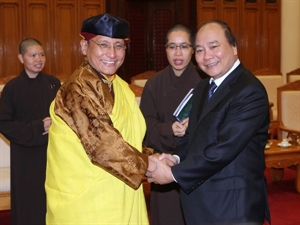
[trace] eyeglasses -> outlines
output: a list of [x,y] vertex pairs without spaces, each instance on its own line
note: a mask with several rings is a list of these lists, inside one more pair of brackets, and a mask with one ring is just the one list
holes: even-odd
[[100,47],[101,50],[106,51],[110,48],[112,47],[116,50],[114,51],[120,52],[126,49],[126,45],[118,43],[115,45],[110,45],[107,43],[98,43],[91,39],[89,40],[93,42],[99,47]]
[[172,51],[176,51],[178,47],[179,48],[181,48],[179,49],[183,51],[187,50],[193,46],[190,44],[182,44],[178,45],[174,44],[168,44],[164,46],[167,47],[165,48]]

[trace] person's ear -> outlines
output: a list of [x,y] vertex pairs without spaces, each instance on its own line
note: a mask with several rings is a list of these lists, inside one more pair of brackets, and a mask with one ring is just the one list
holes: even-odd
[[83,55],[86,55],[87,54],[88,42],[87,40],[82,40],[80,41],[81,51]]
[[20,54],[18,54],[18,58],[21,63],[23,64],[24,63],[23,56]]
[[238,53],[237,47],[233,47],[232,46],[233,50],[235,56],[239,54]]

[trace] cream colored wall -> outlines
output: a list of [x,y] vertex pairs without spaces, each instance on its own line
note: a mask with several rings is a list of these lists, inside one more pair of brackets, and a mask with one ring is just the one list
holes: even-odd
[[[5,167],[10,167],[10,149],[9,142],[1,133],[0,136],[0,168]],[[2,90],[4,85],[0,85],[0,93]],[[2,175],[0,172],[0,180],[2,180],[2,179],[1,175]],[[0,188],[1,190],[1,186]]]
[[300,67],[300,0],[282,0],[281,23],[281,72],[286,79],[286,73],[296,69]]
[[[10,147],[9,142],[1,133],[0,135],[0,168],[10,167]],[[1,175],[2,175],[0,172],[0,180],[2,180]],[[1,186],[0,189],[1,191]]]

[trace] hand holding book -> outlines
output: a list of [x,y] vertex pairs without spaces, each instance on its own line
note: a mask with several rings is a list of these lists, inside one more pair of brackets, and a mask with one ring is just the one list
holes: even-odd
[[177,121],[182,122],[184,119],[189,117],[192,105],[193,95],[193,87],[187,94],[178,106],[174,112],[173,115],[176,119]]
[[177,121],[173,122],[172,127],[172,129],[174,136],[181,137],[183,137],[186,133],[187,128],[188,126],[189,118],[185,118],[182,122]]

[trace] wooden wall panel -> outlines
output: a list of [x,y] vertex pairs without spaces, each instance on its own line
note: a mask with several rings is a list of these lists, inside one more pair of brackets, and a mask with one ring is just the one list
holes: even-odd
[[49,9],[50,7],[48,1],[29,1],[25,2],[27,3],[25,7],[25,11],[23,11],[24,16],[23,31],[23,35],[27,37],[35,36],[38,39],[42,42],[46,41],[50,35],[50,20]]
[[[162,67],[162,57],[166,56],[163,48],[158,51],[158,47],[152,51],[151,47],[163,45],[153,38],[163,40],[169,19],[174,22],[182,22],[188,25],[193,29],[197,27],[203,22],[209,19],[222,19],[228,22],[238,39],[239,56],[243,63],[252,71],[267,67],[280,71],[280,17],[281,5],[280,0],[242,0],[219,0],[191,0],[185,1],[175,0],[94,0],[0,0],[0,85],[20,73],[23,67],[17,58],[19,41],[27,37],[35,37],[41,41],[45,49],[47,60],[44,72],[58,76],[62,81],[74,71],[82,61],[83,56],[80,51],[79,36],[82,20],[86,18],[106,11],[135,22],[135,14],[126,7],[130,3],[148,4],[146,11],[139,12],[140,23],[133,23],[132,27],[142,27],[142,24],[147,24],[146,33],[139,33],[136,41],[141,43],[136,47],[132,42],[127,53],[125,62],[119,74],[128,81],[136,70],[130,70],[134,65],[139,71],[143,67],[153,70],[154,63],[157,68]],[[171,10],[169,16],[158,11],[157,10]],[[142,59],[129,64],[130,59],[134,60]],[[138,57],[132,57],[137,51]],[[133,49],[134,45],[139,51]],[[149,26],[153,30],[148,30]],[[135,36],[134,32],[131,36]]]
[[237,1],[231,2],[222,1],[222,10],[220,10],[220,18],[225,18],[227,23],[230,25],[231,29],[234,33],[237,38],[239,38],[241,32],[240,31],[239,23],[240,21],[240,16],[239,12],[240,6],[241,1]]
[[280,41],[281,43],[280,34],[281,26],[280,13],[278,5],[279,3],[272,4],[264,3],[263,8],[264,13],[262,15],[262,38],[263,36],[262,42],[262,46],[265,46],[262,49],[262,57],[261,68],[273,68],[280,72],[280,56],[281,52]]
[[4,84],[13,77],[17,76],[23,68],[17,57],[18,51],[18,46],[21,40],[25,38],[32,37],[38,39],[43,44],[46,56],[46,64],[43,71],[56,76],[63,81],[79,66],[84,56],[80,53],[80,47],[79,43],[80,39],[79,35],[82,21],[86,18],[106,11],[105,7],[106,5],[105,0],[38,0],[0,0],[0,84]]
[[22,25],[21,21],[22,21],[20,8],[20,4],[16,1],[0,1],[0,22],[1,20],[0,27],[0,79],[4,81],[2,83],[7,81],[18,74],[22,67],[17,57],[18,53],[18,45],[20,41],[20,37],[22,37]]
[[253,71],[254,71],[260,68],[259,63],[260,65],[261,52],[260,41],[261,43],[260,24],[261,24],[259,14],[258,3],[244,6],[241,21],[241,36],[240,43],[238,47],[239,51],[239,57],[242,63],[248,68]]
[[65,1],[57,1],[55,7],[54,11],[55,19],[53,33],[54,31],[54,46],[55,44],[54,58],[56,59],[56,63],[53,64],[53,70],[55,75],[59,76],[70,75],[70,71],[73,71],[76,66],[77,62],[77,54],[75,54],[79,45],[77,36],[80,32],[80,26],[76,23],[76,19],[74,19],[74,15],[76,15],[76,10],[75,6],[73,2]]
[[152,44],[153,48],[151,50],[153,56],[153,69],[154,67],[156,71],[159,71],[163,69],[169,64],[166,56],[165,39],[166,34],[168,30],[173,24],[174,18],[172,18],[172,10],[164,9],[159,9],[152,12],[153,14],[153,18],[155,18],[153,22],[153,27],[152,36],[150,33],[150,42],[153,41]]
[[237,39],[238,43],[238,49],[239,57],[243,64],[251,70],[255,71],[265,67],[279,71],[280,71],[280,35],[281,31],[280,24],[281,19],[280,16],[280,0],[230,0],[224,0],[220,1],[212,0],[197,0],[197,6],[198,10],[197,19],[198,26],[208,19],[219,19],[223,20],[229,24]]
[[192,31],[196,31],[196,0],[188,0],[184,1],[180,0],[118,0],[111,0],[106,2],[108,3],[107,12],[108,12],[123,18],[127,20],[130,24],[130,35],[131,41],[126,52],[126,58],[123,65],[120,68],[117,73],[124,79],[129,82],[131,81],[131,77],[149,70],[154,70],[158,71],[164,68],[169,64],[166,56],[165,47],[165,37],[168,30],[172,26],[177,23],[182,23],[190,27]]
[[[166,56],[165,43],[165,39],[167,31],[176,23],[179,23],[179,19],[175,19],[177,14],[180,18],[180,15],[175,12],[177,12],[176,7],[181,7],[175,3],[177,1],[167,1],[158,3],[154,1],[150,1],[148,4],[148,18],[153,18],[148,27],[148,32],[147,30],[148,36],[150,49],[151,59],[152,65],[150,65],[151,71],[153,67],[153,70],[159,71],[165,68],[169,63]],[[183,19],[181,16],[181,21]]]
[[81,24],[83,20],[87,18],[98,14],[106,11],[106,2],[103,0],[102,1],[96,0],[88,0],[84,1],[79,1],[79,6],[78,8],[80,14],[81,12],[80,22],[79,20],[80,24]]
[[51,53],[51,49],[53,49],[52,42],[48,40],[51,36],[50,9],[49,1],[45,0],[27,0],[24,9],[23,13],[22,18],[24,18],[23,23],[23,38],[35,38],[41,42],[44,48],[46,56],[46,63],[44,71],[51,71],[51,68],[53,56]]
[[198,27],[204,22],[207,20],[214,19],[219,19],[218,2],[216,1],[209,1],[197,0],[197,21]]
[[[141,71],[145,71],[145,68],[147,68],[147,62],[149,62],[149,57],[150,57],[147,53],[147,43],[146,43],[148,40],[146,27],[147,29],[147,21],[145,16],[147,13],[144,4],[133,4],[129,2],[130,5],[128,11],[128,19],[127,19],[130,24],[130,30],[136,31],[140,31],[138,32],[134,32],[134,35],[131,35],[130,38],[131,42],[128,46],[128,50],[134,53],[134,55],[139,57],[131,57],[129,61],[129,67],[132,74],[137,74],[141,72]],[[126,58],[128,58],[127,55]]]

